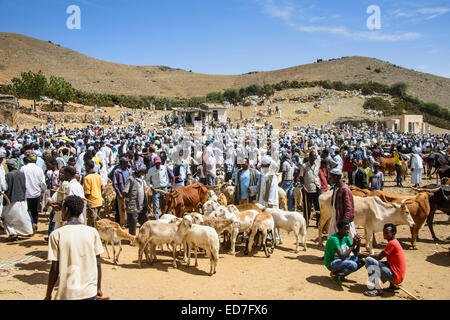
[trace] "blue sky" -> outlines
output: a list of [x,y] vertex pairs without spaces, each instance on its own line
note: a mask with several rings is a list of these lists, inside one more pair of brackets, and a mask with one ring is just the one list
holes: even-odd
[[[52,42],[102,60],[133,65],[162,65],[211,74],[238,74],[254,71],[267,71],[309,63],[319,58],[327,59],[358,55],[377,58],[411,69],[443,76],[450,77],[450,1],[429,0],[425,1],[347,0],[318,1],[310,0],[129,0],[53,0],[0,0],[0,31],[18,33]],[[70,30],[66,27],[67,7],[73,4],[79,6],[81,11],[81,30]],[[371,4],[380,7],[381,30],[368,30],[366,23],[370,15],[366,11]]]

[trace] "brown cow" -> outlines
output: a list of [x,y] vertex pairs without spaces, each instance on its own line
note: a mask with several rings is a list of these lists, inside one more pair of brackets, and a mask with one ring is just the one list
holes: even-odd
[[208,190],[202,183],[196,183],[191,185],[183,187],[176,188],[174,192],[166,192],[158,189],[154,189],[154,191],[163,193],[165,196],[164,207],[162,211],[165,213],[173,212],[174,215],[180,218],[182,218],[186,210],[193,210],[199,212],[200,208],[207,200],[207,194]]
[[[387,172],[391,172],[395,173],[396,171],[395,167],[394,158],[388,158],[380,157],[378,161],[380,164],[380,171],[384,174]],[[404,181],[406,176],[407,170],[407,166],[405,161],[403,159],[402,161],[402,178]]]
[[[412,244],[412,248],[415,249],[416,247],[416,242],[418,235],[420,229],[427,220],[428,216],[430,213],[430,207],[429,198],[433,194],[429,192],[421,192],[414,196],[403,195],[391,193],[383,191],[377,190],[366,192],[366,190],[361,189],[353,187],[352,194],[356,193],[360,196],[366,197],[369,196],[375,196],[379,197],[382,201],[387,203],[394,202],[400,205],[403,200],[407,199],[411,200],[407,202],[407,207],[414,221],[415,225],[411,228]],[[432,223],[429,223],[430,232]]]

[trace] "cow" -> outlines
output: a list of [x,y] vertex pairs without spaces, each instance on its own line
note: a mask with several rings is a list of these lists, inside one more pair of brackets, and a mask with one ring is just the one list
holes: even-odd
[[[439,152],[431,152],[430,154],[424,157],[423,157],[427,167],[427,174],[429,178],[431,178],[433,174],[438,172],[439,169],[443,167],[448,167],[448,166],[450,162],[447,155],[445,155]],[[432,167],[436,170],[432,173]],[[438,178],[439,177],[439,173],[436,177]]]
[[[373,246],[374,232],[381,231],[384,224],[389,223],[393,223],[399,225],[408,225],[413,228],[414,222],[409,212],[407,205],[410,200],[404,199],[401,204],[391,203],[386,203],[377,197],[362,197],[354,196],[354,207],[355,213],[354,222],[356,226],[364,227],[365,231],[366,249],[373,255]],[[331,204],[332,190],[323,194],[319,197],[319,201],[321,210],[321,218],[319,224],[319,245],[323,247],[322,238],[322,234],[327,233],[330,219],[333,212],[333,208]]]
[[408,200],[408,209],[415,223],[414,227],[411,228],[412,244],[412,248],[416,250],[416,242],[418,235],[420,229],[426,221],[432,235],[435,239],[433,228],[433,216],[430,217],[430,201],[429,197],[433,195],[429,190],[424,191],[414,196],[396,194],[378,190],[370,191],[368,192],[362,189],[353,188],[351,189],[355,189],[351,192],[355,195],[357,192],[365,194],[365,196],[375,196],[380,198],[383,202],[390,203],[396,203],[398,204],[405,200]]
[[[394,158],[390,158],[380,157],[378,161],[380,164],[380,170],[384,175],[387,171],[388,173],[392,172],[394,173],[396,172]],[[405,160],[402,160],[402,178],[404,181],[406,176],[407,170],[407,166]]]
[[437,169],[437,173],[438,179],[441,179],[441,181],[446,178],[450,178],[450,166],[448,165],[443,165]]
[[164,207],[162,211],[165,213],[173,212],[174,215],[180,218],[184,217],[184,212],[188,210],[193,210],[200,213],[200,209],[207,200],[207,196],[208,190],[203,184],[199,183],[195,183],[195,184],[183,187],[176,188],[175,191],[170,192],[166,192],[158,189],[154,189],[153,191],[163,193],[165,196]]
[[429,200],[430,208],[430,212],[427,219],[427,224],[429,228],[432,235],[434,241],[439,241],[434,232],[433,227],[433,222],[435,211],[439,210],[449,215],[450,215],[450,186],[441,186],[433,184],[422,187],[424,188],[411,188],[418,192],[424,192],[431,193]]

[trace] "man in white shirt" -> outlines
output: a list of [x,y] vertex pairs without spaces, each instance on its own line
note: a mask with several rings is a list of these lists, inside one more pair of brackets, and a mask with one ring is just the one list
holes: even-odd
[[46,186],[44,173],[42,169],[36,165],[37,157],[35,153],[29,153],[24,159],[25,166],[22,167],[20,171],[25,175],[26,189],[26,197],[27,201],[28,209],[31,215],[33,224],[33,228],[35,232],[37,231],[38,217],[40,198],[41,194],[46,191],[47,187]]
[[45,300],[51,299],[53,289],[59,277],[58,291],[55,300],[96,300],[103,295],[101,288],[101,280],[102,276],[100,255],[104,252],[101,240],[97,230],[91,227],[83,225],[79,222],[79,217],[82,213],[84,204],[81,198],[76,196],[68,196],[64,201],[62,208],[63,219],[68,222],[63,226],[51,233],[49,241],[48,256],[48,260],[52,261]]
[[[161,157],[154,157],[154,166],[150,168],[146,176],[146,181],[147,185],[155,189],[159,189],[167,192],[167,188],[169,181],[169,179],[166,167],[161,165]],[[153,191],[152,199],[153,203],[153,211],[157,219],[159,219],[160,197],[163,201],[165,196],[161,192],[157,192]]]
[[[69,182],[65,188],[64,190],[65,194],[66,197],[71,195],[75,195],[80,197],[81,198],[85,198],[84,188],[83,187],[78,181],[76,178],[76,169],[71,166],[67,166],[63,169],[65,180]],[[86,224],[87,221],[86,216],[86,204],[83,209],[83,211],[79,218],[81,223]]]

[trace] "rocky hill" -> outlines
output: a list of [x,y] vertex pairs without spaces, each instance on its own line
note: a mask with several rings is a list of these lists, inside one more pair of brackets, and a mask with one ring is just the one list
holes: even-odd
[[136,66],[113,63],[95,59],[48,41],[44,41],[18,34],[8,33],[0,33],[0,83],[7,84],[12,77],[19,76],[21,72],[31,70],[36,71],[41,70],[48,76],[53,75],[63,77],[78,89],[93,92],[116,94],[189,97],[203,95],[215,91],[220,91],[230,88],[239,88],[253,84],[276,83],[286,80],[308,81],[321,80],[341,81],[345,83],[374,81],[390,85],[397,82],[404,82],[408,84],[408,93],[418,97],[427,102],[435,102],[450,109],[450,79],[403,68],[377,59],[355,56],[314,63],[269,72],[255,72],[239,75],[212,75],[195,73],[163,66]]

